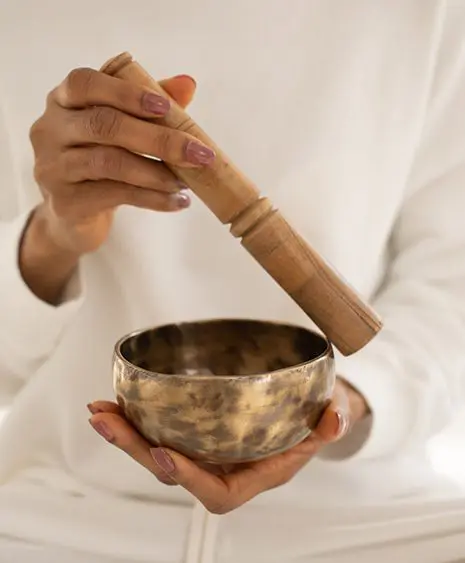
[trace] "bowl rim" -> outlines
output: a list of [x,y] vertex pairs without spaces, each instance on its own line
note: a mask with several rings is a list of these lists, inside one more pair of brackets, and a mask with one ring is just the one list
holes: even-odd
[[326,359],[334,359],[334,354],[332,344],[325,335],[306,327],[292,323],[269,320],[227,317],[229,318],[218,317],[220,318],[209,318],[197,320],[165,323],[160,325],[154,325],[144,328],[135,330],[120,338],[115,344],[113,356],[128,368],[137,370],[140,374],[152,379],[159,378],[178,379],[187,375],[182,374],[170,374],[162,372],[147,370],[136,365],[129,361],[122,355],[121,350],[123,343],[132,338],[145,332],[161,329],[168,326],[174,326],[207,324],[215,322],[249,322],[283,326],[295,329],[300,329],[310,333],[322,340],[326,345],[324,351],[310,360],[276,370],[265,372],[242,375],[195,374],[187,376],[190,381],[203,380],[218,379],[239,381],[256,380],[273,377],[278,377],[284,374],[288,375],[290,369],[295,369],[308,364],[316,365]]

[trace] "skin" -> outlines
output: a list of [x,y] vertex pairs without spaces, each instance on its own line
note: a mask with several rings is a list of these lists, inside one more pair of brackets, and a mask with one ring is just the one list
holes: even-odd
[[[37,297],[53,305],[59,304],[64,290],[82,256],[95,251],[104,243],[110,233],[116,209],[123,204],[160,212],[177,212],[190,206],[187,188],[179,183],[163,162],[189,167],[209,166],[214,160],[215,154],[189,135],[157,125],[156,119],[169,111],[169,103],[148,90],[88,69],[76,69],[48,96],[45,112],[31,127],[30,137],[35,157],[35,176],[44,200],[33,212],[24,232],[19,251],[19,266],[25,282]],[[124,451],[166,485],[180,485],[201,501],[210,512],[221,514],[234,510],[262,492],[287,483],[325,445],[343,437],[356,422],[367,416],[368,408],[362,396],[339,378],[333,402],[326,411],[316,431],[311,437],[287,452],[266,460],[237,467],[208,467],[197,464],[174,451],[152,447],[125,419],[118,405],[103,400],[87,405],[92,414],[90,421],[93,428],[109,442]],[[196,88],[195,81],[187,76],[178,76],[162,82],[163,87],[178,104],[185,108],[192,99]],[[138,155],[144,154],[159,158],[160,163]]]
[[327,444],[339,440],[347,434],[356,422],[364,418],[368,413],[368,408],[363,398],[342,379],[338,379],[333,400],[325,412],[316,431],[307,439],[287,452],[258,462],[226,467],[214,467],[202,466],[176,452],[166,448],[152,447],[126,420],[120,407],[115,402],[97,401],[87,406],[92,415],[89,421],[91,425],[105,440],[123,451],[148,470],[161,482],[169,486],[180,485],[200,501],[210,513],[224,514],[238,508],[259,494],[287,483]]
[[[189,135],[145,121],[165,115],[170,105],[153,92],[89,69],[76,69],[48,95],[45,113],[31,126],[30,137],[35,156],[34,174],[44,200],[35,210],[25,230],[19,254],[19,266],[25,282],[39,298],[51,304],[58,304],[62,293],[81,256],[95,251],[105,242],[111,229],[115,211],[120,205],[129,205],[161,212],[173,212],[188,208],[190,201],[186,187],[182,186],[163,163],[147,159],[134,153],[146,154],[180,166],[196,167],[209,166],[215,157],[214,153]],[[184,108],[191,100],[195,91],[195,81],[186,75],[162,81],[163,88]],[[196,158],[195,148],[200,151],[202,158]]]

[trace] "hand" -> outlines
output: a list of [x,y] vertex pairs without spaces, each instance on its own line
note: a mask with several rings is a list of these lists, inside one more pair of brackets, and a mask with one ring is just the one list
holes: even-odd
[[[312,459],[315,454],[326,444],[340,439],[348,432],[354,419],[350,411],[350,393],[356,393],[342,381],[338,381],[333,400],[325,412],[316,430],[311,436],[295,447],[286,452],[258,462],[229,467],[202,466],[167,448],[152,447],[126,420],[119,406],[111,402],[98,401],[87,406],[93,415],[90,419],[91,426],[108,441],[122,450],[147,469],[160,481],[167,485],[180,485],[193,495],[212,513],[224,514],[239,507],[259,494],[285,484]],[[360,410],[355,417],[362,415]]]
[[[146,89],[90,69],[78,69],[71,72],[64,82],[49,94],[45,112],[31,128],[30,136],[35,156],[35,177],[45,200],[32,218],[46,225],[47,233],[55,245],[78,256],[96,250],[107,238],[112,222],[115,208],[121,205],[129,205],[159,211],[176,211],[188,207],[190,200],[183,187],[162,163],[138,155],[145,154],[179,166],[200,167],[209,165],[216,155],[192,136],[146,121],[164,115],[169,111],[169,100]],[[190,77],[182,76],[161,83],[165,88],[183,107],[189,103],[195,91],[195,82]]]

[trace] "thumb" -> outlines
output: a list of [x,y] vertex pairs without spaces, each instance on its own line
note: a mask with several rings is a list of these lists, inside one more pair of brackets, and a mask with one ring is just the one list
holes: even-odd
[[339,440],[345,436],[350,429],[350,410],[346,388],[338,382],[336,385],[332,401],[326,409],[314,433],[314,437],[323,443],[329,443]]
[[184,108],[192,101],[196,88],[196,81],[191,77],[187,75],[181,75],[160,81],[159,83],[168,95],[175,100],[177,104]]

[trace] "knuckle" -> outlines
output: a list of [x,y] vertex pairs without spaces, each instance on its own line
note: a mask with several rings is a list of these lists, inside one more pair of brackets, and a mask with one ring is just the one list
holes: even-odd
[[64,157],[56,157],[58,158],[37,159],[34,164],[34,178],[43,195],[51,200],[55,214],[60,217],[67,214],[70,202],[75,201],[79,193],[78,187],[68,181],[65,168],[69,165]]
[[110,107],[95,107],[89,112],[88,117],[87,124],[90,135],[94,138],[110,140],[114,138],[117,134],[121,124],[121,118],[119,113]]
[[48,172],[48,167],[44,165],[43,161],[37,160],[35,161],[33,173],[35,181],[36,181],[39,186],[43,186],[47,179],[49,175]]
[[58,177],[59,177],[57,170],[56,160],[37,158],[34,163],[33,174],[34,179],[38,186],[45,192],[50,192],[54,191],[56,184],[59,183]]
[[56,100],[57,95],[58,91],[58,88],[55,88],[55,89],[51,91],[47,94],[46,101],[46,106],[47,108],[53,105]]
[[173,147],[173,137],[170,131],[166,128],[160,128],[158,133],[154,140],[154,150],[155,154],[153,156],[165,159],[169,156],[172,151]]
[[92,150],[88,164],[93,174],[97,179],[118,176],[122,169],[122,157],[120,152],[111,148],[101,147],[97,147]]
[[43,118],[41,117],[35,121],[32,125],[29,130],[29,139],[34,149],[37,144],[43,137],[43,133],[44,129],[43,124]]
[[68,133],[67,128],[67,123],[62,119],[62,115],[51,108],[47,108],[41,116],[33,122],[29,129],[29,140],[36,155],[38,151],[48,150],[51,148],[56,148],[54,145],[62,143]]
[[80,164],[80,163],[76,157],[76,153],[72,151],[67,151],[62,153],[57,161],[57,166],[59,169],[63,178],[67,179],[71,177],[72,174]]
[[71,71],[66,78],[61,89],[61,102],[65,105],[70,106],[83,101],[86,99],[95,79],[96,71],[89,68],[78,68]]

